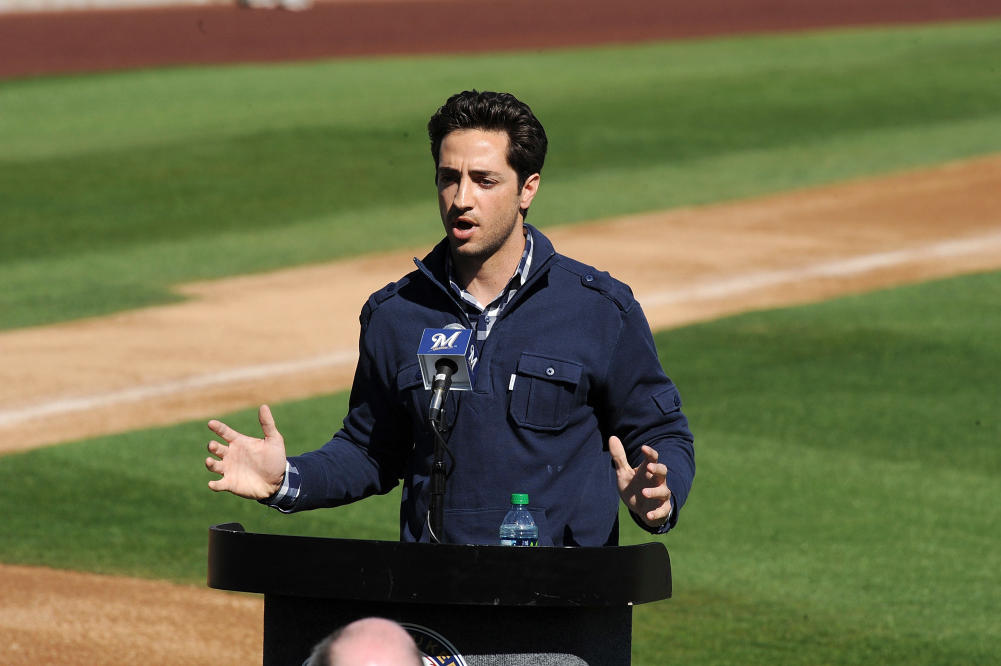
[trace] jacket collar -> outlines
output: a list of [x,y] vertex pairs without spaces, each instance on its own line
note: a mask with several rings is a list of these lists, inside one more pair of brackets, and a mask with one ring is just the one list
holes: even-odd
[[[452,297],[448,285],[449,279],[447,274],[446,259],[449,248],[447,238],[443,238],[422,260],[414,259],[417,268],[442,289]],[[534,246],[533,251],[533,259],[528,278],[521,289],[527,287],[548,269],[548,264],[556,253],[552,242],[535,227],[525,223],[525,227],[532,233]]]

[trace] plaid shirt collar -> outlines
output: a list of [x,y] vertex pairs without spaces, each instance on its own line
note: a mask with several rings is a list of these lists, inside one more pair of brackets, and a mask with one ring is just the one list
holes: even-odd
[[528,277],[532,261],[534,244],[531,230],[525,227],[525,247],[519,264],[507,285],[490,303],[485,306],[480,305],[476,299],[456,282],[450,253],[446,253],[446,269],[451,289],[456,294],[463,309],[477,333],[477,340],[484,340],[506,304],[512,299],[518,288],[525,284]]

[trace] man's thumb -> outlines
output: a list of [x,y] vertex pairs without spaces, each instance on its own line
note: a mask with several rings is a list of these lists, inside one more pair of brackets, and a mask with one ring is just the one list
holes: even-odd
[[623,446],[620,439],[616,436],[611,436],[608,441],[609,452],[612,458],[613,463],[618,471],[619,470],[629,467],[629,463]]
[[279,434],[275,424],[273,416],[268,405],[261,405],[259,409],[259,421],[265,438],[273,437]]

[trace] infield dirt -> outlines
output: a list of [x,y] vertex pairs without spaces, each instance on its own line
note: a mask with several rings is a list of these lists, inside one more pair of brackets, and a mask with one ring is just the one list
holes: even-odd
[[[428,247],[182,286],[185,302],[63,324],[0,332],[0,452],[193,419],[208,418],[262,402],[278,402],[347,388],[355,368],[359,310],[369,294],[413,269],[412,257],[423,256]],[[749,200],[547,230],[559,251],[608,271],[631,285],[655,330],[750,309],[822,300],[836,295],[1001,265],[1001,158],[995,156],[921,171]]]
[[[182,64],[274,61],[370,55],[459,53],[632,42],[754,32],[775,32],[818,28],[977,19],[1001,15],[1001,0],[813,0],[804,3],[785,0],[703,0],[697,3],[650,0],[611,2],[604,0],[498,0],[470,3],[463,0],[319,0],[309,12],[244,10],[233,5],[153,8],[138,11],[114,10],[0,16],[0,79],[53,72],[75,72]],[[442,30],[442,16],[448,17],[446,30]]]

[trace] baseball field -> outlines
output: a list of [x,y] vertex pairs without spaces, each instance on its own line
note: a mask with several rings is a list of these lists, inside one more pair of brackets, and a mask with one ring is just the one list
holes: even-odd
[[[701,12],[638,1],[617,14],[590,2],[552,3],[533,30],[519,29],[530,3],[500,0],[487,9],[449,0],[328,3],[297,15],[222,8],[0,17],[0,34],[48,35],[35,59],[0,43],[0,212],[0,497],[6,507],[0,548],[0,664],[240,664],[260,662],[262,603],[255,597],[204,589],[208,525],[239,520],[251,531],[395,540],[398,492],[340,509],[286,516],[208,489],[203,461],[212,416],[253,431],[257,403],[269,402],[293,453],[316,448],[338,429],[355,360],[358,312],[367,294],[404,273],[440,236],[424,124],[448,93],[467,88],[510,90],[530,103],[550,133],[551,151],[531,219],[565,252],[629,282],[652,324],[664,367],[680,388],[696,437],[698,475],[678,528],[662,539],[672,554],[674,598],[635,609],[635,664],[993,664],[1001,657],[1001,300],[1001,2],[856,3],[711,2]],[[120,30],[97,56],[51,26],[82,25],[96,17]],[[322,21],[341,26],[344,49],[312,47]],[[208,27],[209,38],[169,55],[190,26]],[[446,16],[456,40],[429,40]],[[623,542],[649,540],[626,519]]]

